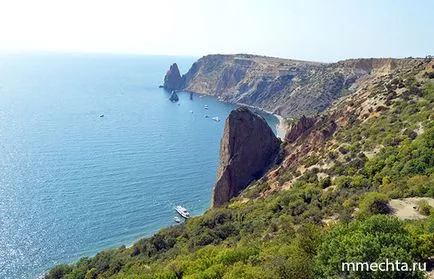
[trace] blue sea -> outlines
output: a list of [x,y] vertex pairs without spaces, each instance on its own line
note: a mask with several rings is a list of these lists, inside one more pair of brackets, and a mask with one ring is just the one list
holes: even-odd
[[[171,63],[177,62],[182,72],[186,72],[196,58],[185,57],[85,54],[10,53],[0,55],[0,278],[36,278],[58,263],[71,263],[84,256],[91,256],[104,249],[129,245],[139,238],[151,235],[164,227],[174,225],[174,205],[183,205],[194,215],[199,215],[209,208],[212,190],[218,164],[219,146],[224,126],[224,119],[237,105],[219,102],[215,97],[195,95],[191,101],[188,93],[179,93],[180,101],[172,104],[168,99],[169,93],[158,87]],[[273,129],[278,121],[273,115],[263,114]],[[210,119],[216,116],[220,118],[220,123]],[[210,110],[203,109],[206,104]]]

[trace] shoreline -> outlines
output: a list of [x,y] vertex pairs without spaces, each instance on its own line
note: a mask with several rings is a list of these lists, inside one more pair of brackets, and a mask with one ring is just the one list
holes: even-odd
[[235,102],[236,103],[222,100],[217,96],[210,94],[209,94],[202,92],[197,92],[186,90],[178,90],[176,91],[196,94],[202,96],[208,96],[216,98],[219,102],[220,102],[244,106],[257,110],[259,110],[268,114],[272,115],[278,119],[278,122],[275,127],[276,129],[276,137],[280,138],[283,141],[285,137],[288,127],[285,123],[285,119],[280,115],[276,113],[272,112],[256,106],[243,103]]

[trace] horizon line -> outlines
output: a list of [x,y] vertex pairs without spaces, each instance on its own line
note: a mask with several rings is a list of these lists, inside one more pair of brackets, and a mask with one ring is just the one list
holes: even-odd
[[93,51],[71,50],[42,50],[20,49],[0,49],[0,55],[9,54],[31,54],[54,55],[58,54],[75,55],[108,55],[131,56],[141,56],[168,57],[172,57],[199,58],[211,55],[225,55],[229,56],[244,55],[248,55],[260,57],[281,59],[284,60],[291,60],[307,62],[326,63],[336,63],[342,61],[356,59],[422,59],[429,58],[433,59],[434,55],[428,54],[424,56],[402,56],[398,57],[386,56],[365,57],[361,56],[357,57],[349,57],[342,59],[336,59],[327,61],[325,60],[322,61],[313,59],[312,60],[300,58],[291,58],[284,56],[280,56],[268,55],[244,52],[238,53],[209,53],[204,55],[184,54],[151,54],[136,52],[126,52],[104,51]]

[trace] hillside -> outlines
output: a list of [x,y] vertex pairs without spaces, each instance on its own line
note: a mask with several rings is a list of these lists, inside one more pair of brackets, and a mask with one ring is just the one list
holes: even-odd
[[[434,251],[434,210],[431,206],[434,196],[434,61],[427,59],[405,59],[348,60],[332,64],[324,64],[275,59],[268,60],[270,65],[261,69],[261,75],[253,75],[254,64],[263,57],[242,56],[237,62],[234,57],[214,56],[216,62],[207,66],[199,61],[184,77],[187,90],[212,94],[229,101],[249,103],[287,115],[296,115],[293,111],[301,112],[313,105],[312,112],[323,111],[318,115],[303,116],[290,121],[288,132],[281,146],[282,160],[261,178],[255,181],[237,197],[221,207],[210,209],[201,216],[189,219],[184,224],[164,229],[150,238],[141,239],[129,248],[124,247],[102,252],[91,258],[84,258],[73,265],[58,265],[45,276],[49,278],[424,278],[427,273],[416,271],[392,271],[386,272],[342,271],[341,262],[382,262],[386,259],[408,263],[419,262],[432,268]],[[420,216],[411,220],[396,214],[394,205],[411,197],[418,197],[416,209]],[[292,66],[297,72],[283,88],[268,95],[267,90],[274,87],[280,76],[277,69],[286,69],[285,77]],[[242,74],[221,69],[225,63],[248,66],[232,66],[228,69],[247,67]],[[246,83],[255,85],[242,93],[238,91]],[[293,105],[295,98],[302,98],[307,104]],[[294,80],[303,80],[308,83],[299,84],[296,91]],[[265,80],[266,86],[257,86],[258,80]],[[339,80],[336,90],[331,91],[335,80]],[[346,87],[353,94],[341,94]],[[235,77],[243,76],[241,84]]]
[[169,73],[173,76],[179,76],[174,83],[167,87],[171,89],[178,89],[216,96],[223,101],[251,105],[287,117],[298,117],[302,115],[314,115],[325,110],[335,100],[342,96],[352,93],[364,79],[380,76],[391,73],[397,69],[404,72],[408,71],[422,63],[422,59],[354,59],[342,61],[335,63],[320,63],[259,56],[241,54],[237,55],[209,55],[203,57],[193,64],[189,71],[181,77],[177,68]]

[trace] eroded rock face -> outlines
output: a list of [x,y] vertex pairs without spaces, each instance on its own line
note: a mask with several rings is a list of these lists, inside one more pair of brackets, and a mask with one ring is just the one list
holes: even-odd
[[288,143],[293,143],[300,140],[313,145],[321,143],[333,135],[337,128],[337,124],[333,120],[317,116],[315,117],[307,117],[303,115],[300,119],[291,124],[285,136],[285,141]]
[[305,133],[311,128],[314,126],[315,122],[316,122],[314,118],[310,118],[306,117],[303,115],[302,117],[293,123],[291,125],[288,130],[288,131],[285,136],[285,141],[291,143],[295,141]]
[[176,63],[175,63],[170,66],[170,67],[164,78],[164,83],[163,87],[169,90],[178,90],[182,89],[183,85],[183,80],[180,74],[178,67]]
[[276,137],[271,129],[263,118],[250,110],[246,107],[240,107],[230,113],[226,121],[220,148],[220,160],[217,179],[213,194],[213,199],[212,203],[213,207],[218,207],[229,201],[231,198],[236,196],[254,180],[260,178],[273,163],[279,151],[280,145],[280,140]]

